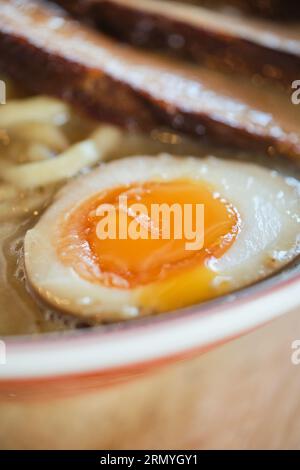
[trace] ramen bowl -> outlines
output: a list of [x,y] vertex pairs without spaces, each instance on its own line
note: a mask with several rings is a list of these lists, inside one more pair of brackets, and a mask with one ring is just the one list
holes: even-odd
[[[286,325],[291,316],[277,320],[272,326],[269,322],[299,308],[300,270],[295,266],[272,278],[238,293],[198,306],[168,314],[118,325],[105,326],[60,334],[51,334],[36,338],[13,338],[6,341],[6,362],[0,369],[1,418],[0,440],[2,448],[42,449],[85,448],[89,449],[142,447],[149,445],[153,448],[200,447],[228,446],[243,445],[237,436],[241,423],[231,430],[231,444],[206,434],[203,444],[197,441],[197,433],[203,434],[205,427],[214,420],[216,411],[222,412],[240,388],[244,388],[245,396],[238,399],[244,403],[252,388],[261,386],[257,376],[267,374],[256,351],[266,348],[272,364],[282,348],[283,332],[280,322]],[[188,437],[180,426],[200,405],[201,409],[199,419],[204,421],[200,431],[197,423],[194,436],[190,427]],[[230,419],[234,421],[241,412],[240,406],[231,402]],[[216,379],[218,383],[218,399],[215,407],[211,408],[210,400],[216,393]],[[272,379],[265,386],[272,388]],[[259,419],[259,407],[257,416],[250,419]],[[249,381],[254,380],[249,389]]]

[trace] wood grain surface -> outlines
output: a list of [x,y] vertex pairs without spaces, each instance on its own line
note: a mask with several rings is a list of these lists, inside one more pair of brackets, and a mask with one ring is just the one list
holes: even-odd
[[291,363],[291,342],[300,338],[300,310],[285,316],[254,332],[197,358],[170,366],[128,383],[101,390],[91,390],[81,394],[63,398],[54,397],[50,400],[19,401],[17,396],[12,396],[0,402],[0,448],[5,449],[215,449],[300,449],[300,367]]

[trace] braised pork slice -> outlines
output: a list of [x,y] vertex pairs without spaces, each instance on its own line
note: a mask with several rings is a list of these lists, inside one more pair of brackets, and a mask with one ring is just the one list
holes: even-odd
[[73,14],[86,17],[93,20],[99,28],[121,39],[138,46],[167,50],[178,56],[203,64],[212,68],[221,68],[250,76],[256,75],[281,84],[290,89],[292,81],[299,79],[300,61],[300,25],[280,25],[270,22],[238,17],[224,14],[188,4],[180,4],[169,1],[144,0],[79,0],[56,0]]
[[300,3],[295,0],[173,0],[185,3],[189,3],[201,5],[204,5],[211,8],[225,8],[232,7],[241,12],[278,20],[286,20],[293,21],[297,18],[300,19]]
[[31,0],[0,0],[0,69],[35,92],[58,96],[74,104],[99,120],[112,122],[130,128],[150,129],[159,126],[169,126],[180,131],[200,136],[207,133],[217,141],[274,151],[300,158],[299,107],[291,105],[289,98],[259,89],[241,80],[236,80],[203,68],[190,66],[125,47],[71,19],[58,8],[47,2]]

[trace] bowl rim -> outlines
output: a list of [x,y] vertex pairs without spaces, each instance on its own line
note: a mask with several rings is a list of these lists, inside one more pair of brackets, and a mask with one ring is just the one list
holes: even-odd
[[200,353],[217,345],[242,335],[300,306],[300,272],[297,271],[287,278],[276,278],[269,279],[243,290],[237,294],[231,294],[219,299],[155,317],[145,318],[119,324],[61,333],[44,334],[37,337],[31,336],[12,337],[4,338],[7,360],[5,365],[0,365],[0,382],[59,378],[76,375],[129,372],[133,367],[144,368],[151,364],[182,358],[193,351]]

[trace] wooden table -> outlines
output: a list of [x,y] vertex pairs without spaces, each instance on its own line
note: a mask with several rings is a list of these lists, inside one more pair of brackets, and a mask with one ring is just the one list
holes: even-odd
[[254,332],[197,358],[170,366],[126,384],[98,391],[92,390],[75,396],[59,399],[19,402],[16,397],[0,403],[0,448],[35,448],[116,449],[141,448],[198,449],[231,448],[248,449],[260,448],[275,449],[300,448],[300,367],[291,363],[291,342],[300,338],[300,311],[285,316]]

